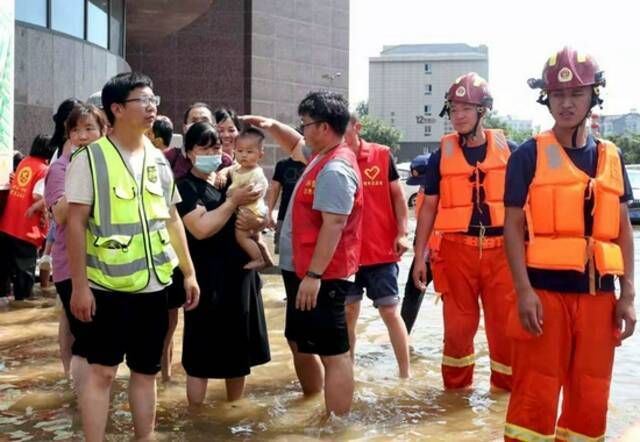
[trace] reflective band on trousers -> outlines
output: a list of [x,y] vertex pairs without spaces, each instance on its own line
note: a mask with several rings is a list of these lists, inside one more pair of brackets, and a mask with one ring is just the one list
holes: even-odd
[[565,428],[558,427],[556,430],[556,436],[558,439],[570,442],[605,442],[605,437],[604,435],[597,437],[591,437],[577,433]]
[[512,375],[512,370],[510,366],[505,365],[493,360],[491,360],[491,370],[500,373],[507,375]]
[[528,429],[515,425],[507,423],[505,426],[505,436],[525,442],[555,442],[555,434],[547,435],[543,435]]
[[443,355],[442,361],[442,365],[456,367],[464,367],[469,366],[475,364],[475,354],[471,354],[462,358],[454,358],[449,356]]

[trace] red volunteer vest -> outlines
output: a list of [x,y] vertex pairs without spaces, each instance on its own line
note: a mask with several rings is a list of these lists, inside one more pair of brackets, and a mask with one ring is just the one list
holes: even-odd
[[[317,176],[327,162],[333,159],[339,159],[348,163],[356,171],[356,175],[360,178],[357,161],[354,153],[347,145],[342,144],[329,152],[312,166],[310,170],[303,175],[293,196],[292,229],[293,255],[293,263],[297,276],[302,279],[308,270],[317,241],[322,223],[322,217],[321,212],[313,209],[313,201]],[[344,279],[356,273],[360,262],[361,233],[363,198],[362,182],[359,178],[353,208],[332,258],[322,275],[322,280],[339,279]]]
[[360,266],[388,263],[400,261],[394,250],[394,242],[398,233],[395,213],[393,209],[389,185],[389,147],[373,143],[369,143],[362,140],[358,158],[364,194],[364,209],[367,221],[362,223],[362,236],[363,240],[361,249]]
[[27,218],[25,214],[28,208],[34,203],[33,192],[36,182],[45,177],[49,168],[45,159],[29,156],[20,162],[13,179],[4,212],[0,221],[0,231],[41,248],[47,234],[48,226],[40,227],[42,212],[37,212],[32,216]]

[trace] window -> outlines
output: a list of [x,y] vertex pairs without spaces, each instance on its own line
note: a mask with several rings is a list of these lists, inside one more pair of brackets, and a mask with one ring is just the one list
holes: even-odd
[[430,125],[425,125],[424,128],[424,135],[426,136],[430,136],[431,134],[431,130],[432,126]]
[[391,116],[395,116],[395,112],[393,111],[391,111],[390,114]]
[[124,7],[123,0],[110,0],[111,7],[110,22],[110,36],[109,49],[116,54],[123,55],[124,12]]
[[51,0],[52,18],[51,29],[82,39],[84,38],[85,4],[85,0]]
[[424,115],[426,116],[430,116],[432,111],[432,106],[430,105],[424,105]]
[[393,118],[390,119],[390,124],[393,125],[395,124],[395,119]]
[[87,14],[87,40],[104,48],[108,48],[108,0],[89,0]]
[[432,93],[432,84],[425,84],[425,90],[424,94],[427,95],[431,95]]
[[47,0],[15,0],[15,19],[21,21],[35,25],[45,27],[47,26]]
[[431,64],[429,63],[425,63],[424,66],[424,70],[425,74],[431,74],[432,72],[431,68]]

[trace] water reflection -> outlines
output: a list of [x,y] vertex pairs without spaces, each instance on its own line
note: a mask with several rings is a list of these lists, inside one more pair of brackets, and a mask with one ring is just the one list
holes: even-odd
[[[181,346],[177,345],[175,351],[174,380],[168,385],[158,384],[158,440],[175,441],[246,440],[390,440],[487,441],[500,439],[508,395],[489,390],[489,361],[482,327],[476,339],[478,358],[473,389],[457,392],[445,392],[441,389],[440,368],[442,333],[441,306],[433,304],[433,296],[425,300],[412,335],[411,361],[413,378],[404,382],[396,377],[397,367],[384,325],[375,310],[365,301],[362,307],[356,359],[356,388],[353,412],[348,418],[325,418],[322,398],[303,399],[299,390],[283,333],[284,311],[283,290],[278,275],[267,275],[265,279],[264,295],[273,361],[255,369],[247,384],[247,397],[233,404],[226,403],[223,381],[211,381],[206,405],[188,408],[185,393],[185,374],[180,366]],[[57,314],[52,300],[38,300],[6,308],[0,313],[0,439],[13,441],[30,440],[82,440],[76,403],[69,384],[63,377],[57,349]],[[637,334],[618,349],[611,393],[607,435],[611,438],[640,418],[640,339]],[[107,439],[113,441],[130,440],[132,424],[126,396],[127,370],[122,366],[114,385],[112,406]],[[401,283],[405,281],[410,257],[406,257],[401,266]],[[181,343],[181,324],[176,335],[176,344]],[[640,245],[640,234],[636,231],[636,240]],[[637,247],[636,264],[640,258]]]

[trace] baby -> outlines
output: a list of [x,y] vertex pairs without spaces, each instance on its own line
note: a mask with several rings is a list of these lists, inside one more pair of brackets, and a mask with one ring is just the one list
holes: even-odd
[[[267,213],[267,207],[263,199],[268,189],[268,181],[259,163],[264,154],[263,148],[265,135],[258,129],[249,126],[239,134],[235,141],[235,163],[219,172],[232,182],[227,191],[228,193],[239,187],[251,184],[256,189],[261,189],[261,196],[254,202],[242,207],[249,210],[259,218],[264,218]],[[244,266],[245,269],[260,269],[274,265],[273,260],[262,238],[260,231],[256,232],[236,228],[235,234],[237,241],[250,257],[251,261]]]

